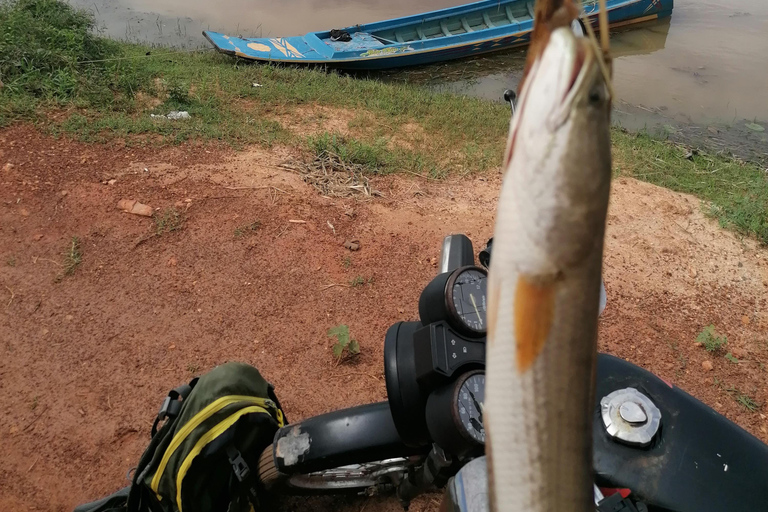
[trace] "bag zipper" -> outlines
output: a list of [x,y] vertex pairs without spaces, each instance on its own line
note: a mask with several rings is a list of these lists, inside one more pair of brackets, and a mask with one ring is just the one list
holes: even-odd
[[283,426],[282,414],[275,404],[272,400],[257,397],[241,395],[232,395],[222,397],[211,403],[196,414],[175,434],[170,444],[166,450],[156,472],[153,477],[150,487],[160,501],[162,500],[162,496],[158,492],[158,490],[161,478],[171,457],[175,451],[188,436],[201,424],[213,415],[229,405],[240,402],[253,403],[277,412],[276,413],[278,423]]
[[270,414],[267,410],[258,406],[249,406],[237,411],[216,425],[203,435],[188,454],[181,465],[177,475],[176,486],[176,500],[178,511],[182,512],[182,482],[193,461],[207,445],[213,441],[226,431],[244,415],[252,413],[263,413]]

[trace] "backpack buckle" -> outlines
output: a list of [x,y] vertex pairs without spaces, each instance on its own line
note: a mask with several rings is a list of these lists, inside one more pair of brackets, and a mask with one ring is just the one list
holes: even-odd
[[163,420],[168,417],[175,418],[179,413],[183,402],[170,396],[167,396],[164,400],[158,413],[158,420],[162,421]]
[[236,477],[241,483],[250,477],[250,468],[238,450],[228,450],[228,458]]
[[172,401],[170,396],[166,396],[164,400],[158,413],[158,419],[161,420],[165,419],[168,415],[168,411],[170,407],[171,401]]

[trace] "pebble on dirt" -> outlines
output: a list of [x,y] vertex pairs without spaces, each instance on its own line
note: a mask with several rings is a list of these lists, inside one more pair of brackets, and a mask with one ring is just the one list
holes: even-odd
[[710,371],[713,369],[713,365],[711,361],[707,360],[706,360],[702,362],[702,368],[706,371]]
[[123,199],[118,202],[117,208],[126,212],[137,215],[150,217],[153,215],[153,211],[151,207],[134,200]]
[[348,240],[344,242],[344,247],[350,250],[351,251],[356,251],[360,249],[361,245],[359,240],[357,239],[351,239],[353,240]]

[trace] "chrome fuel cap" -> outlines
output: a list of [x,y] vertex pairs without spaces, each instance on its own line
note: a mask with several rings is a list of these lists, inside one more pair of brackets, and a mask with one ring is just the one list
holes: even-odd
[[600,403],[603,423],[608,434],[613,438],[628,445],[644,447],[649,445],[658,431],[661,420],[661,413],[649,398],[634,388],[625,388],[613,392],[602,398]]

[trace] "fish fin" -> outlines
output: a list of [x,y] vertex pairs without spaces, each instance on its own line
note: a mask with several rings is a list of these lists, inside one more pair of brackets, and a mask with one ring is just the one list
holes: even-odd
[[518,373],[523,373],[530,369],[542,351],[547,340],[554,320],[554,315],[557,281],[553,279],[543,279],[527,277],[522,275],[518,279],[515,295],[514,306],[514,324],[517,358],[516,356]]

